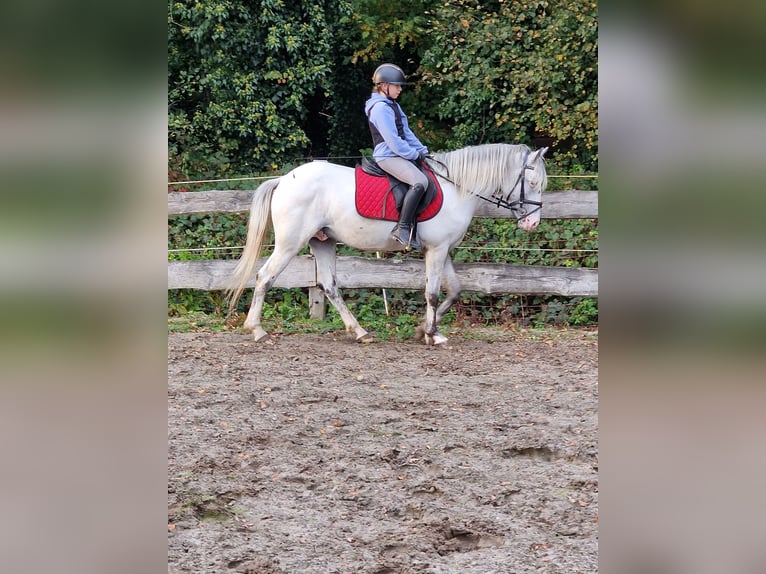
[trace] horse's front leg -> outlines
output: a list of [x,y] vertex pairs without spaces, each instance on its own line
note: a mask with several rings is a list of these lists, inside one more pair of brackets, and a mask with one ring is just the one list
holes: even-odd
[[[438,299],[440,291],[442,277],[448,258],[448,249],[428,249],[425,256],[426,276],[425,296],[426,306],[425,321],[423,327],[425,344],[430,345],[440,345],[446,343],[447,339],[438,332],[438,324],[444,312],[442,308],[438,306]],[[446,271],[448,278],[450,272]]]
[[438,293],[435,295],[427,295],[426,298],[427,303],[426,316],[424,326],[424,340],[427,345],[441,345],[447,343],[448,339],[438,332],[438,320],[436,320],[438,299]]
[[446,312],[450,310],[454,304],[459,298],[462,287],[455,271],[451,258],[448,256],[445,261],[442,280],[442,287],[446,292],[446,297],[439,306],[436,312],[435,320],[437,325],[440,324],[441,320]]

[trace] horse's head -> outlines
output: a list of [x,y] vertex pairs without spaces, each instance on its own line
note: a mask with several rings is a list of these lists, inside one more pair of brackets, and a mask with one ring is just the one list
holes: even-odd
[[517,207],[512,208],[514,213],[518,220],[518,227],[529,232],[536,228],[540,223],[542,204],[542,193],[547,184],[547,176],[543,156],[549,147],[544,147],[529,154],[521,173],[518,186],[520,195],[515,203]]

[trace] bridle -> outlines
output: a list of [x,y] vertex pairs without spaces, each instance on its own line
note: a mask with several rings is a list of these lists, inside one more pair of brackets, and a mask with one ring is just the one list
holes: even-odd
[[[542,202],[526,199],[525,188],[526,179],[525,175],[527,170],[534,170],[534,165],[526,165],[520,171],[512,188],[508,196],[512,195],[517,186],[520,184],[520,192],[519,199],[509,202],[502,197],[488,198],[479,194],[475,194],[482,199],[497,206],[511,210],[514,217],[519,220],[536,212],[542,208]],[[524,161],[525,164],[531,152],[527,152]],[[526,210],[528,205],[535,206],[531,211]]]

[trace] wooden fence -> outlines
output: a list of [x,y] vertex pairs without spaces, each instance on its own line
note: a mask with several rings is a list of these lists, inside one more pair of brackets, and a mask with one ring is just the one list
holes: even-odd
[[[598,293],[598,269],[545,266],[526,266],[492,263],[465,263],[454,265],[464,291],[475,291],[487,294],[501,293],[514,294],[541,294],[596,297]],[[339,256],[337,260],[337,278],[339,288],[362,288],[425,289],[425,273],[423,259],[379,259]],[[226,288],[237,260],[168,261],[168,289],[180,289],[221,290]],[[217,212],[236,213],[249,211],[253,191],[210,191],[206,192],[168,192],[168,216]],[[598,192],[581,190],[544,192],[542,218],[551,219],[598,218]],[[323,316],[324,299],[316,285],[316,274],[312,255],[295,257],[274,283],[274,287],[291,288],[310,288],[311,316]],[[510,218],[509,211],[484,202],[476,212],[476,217]],[[254,276],[247,286],[253,287]]]

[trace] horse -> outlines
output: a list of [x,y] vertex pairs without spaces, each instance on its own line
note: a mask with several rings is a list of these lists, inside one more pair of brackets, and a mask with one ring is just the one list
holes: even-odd
[[[256,267],[271,220],[274,236],[274,250],[256,273],[253,299],[243,326],[244,332],[252,332],[256,343],[270,336],[261,325],[261,315],[266,293],[291,260],[307,243],[315,259],[317,283],[341,317],[347,332],[361,342],[373,340],[348,308],[339,292],[336,279],[336,244],[340,242],[363,251],[389,252],[400,251],[405,248],[391,237],[392,221],[364,218],[355,210],[355,169],[322,160],[316,160],[297,167],[283,176],[264,182],[255,190],[250,210],[246,244],[234,270],[226,293],[230,310],[234,309]],[[529,232],[536,228],[540,221],[543,191],[548,183],[543,157],[548,147],[533,151],[526,145],[493,143],[473,146],[431,155],[424,161],[438,177],[443,193],[443,204],[436,216],[418,223],[417,232],[425,262],[425,317],[417,332],[427,345],[443,345],[448,339],[438,332],[439,321],[458,299],[461,289],[449,252],[461,243],[480,201],[488,201],[511,210],[519,228]],[[446,291],[446,298],[437,307],[441,286]]]

